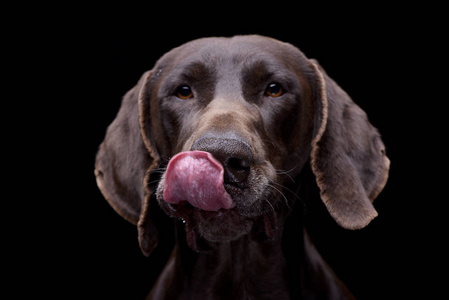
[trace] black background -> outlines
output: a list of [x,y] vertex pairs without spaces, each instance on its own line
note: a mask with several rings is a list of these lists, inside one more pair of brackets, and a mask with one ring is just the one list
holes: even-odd
[[[96,151],[119,108],[122,96],[133,87],[144,71],[151,69],[159,57],[174,47],[196,38],[211,36],[232,36],[238,34],[259,34],[273,37],[297,46],[309,57],[318,59],[327,72],[367,113],[371,122],[381,132],[391,163],[390,179],[374,204],[380,215],[364,230],[348,231],[338,227],[318,203],[312,207],[309,222],[312,238],[328,263],[359,299],[392,299],[423,296],[427,299],[439,286],[437,271],[444,268],[441,249],[446,237],[438,212],[447,195],[439,194],[442,187],[436,183],[436,170],[443,168],[442,163],[431,162],[438,154],[444,136],[434,128],[444,129],[444,119],[435,115],[435,107],[444,111],[442,96],[435,93],[442,61],[437,56],[440,41],[438,8],[415,6],[393,6],[378,3],[349,5],[277,1],[257,4],[222,2],[194,5],[188,2],[138,5],[115,3],[105,7],[77,6],[28,8],[24,36],[14,34],[14,41],[20,40],[18,50],[25,63],[22,67],[13,66],[19,73],[12,78],[20,87],[13,92],[26,90],[33,95],[16,102],[19,112],[26,108],[31,124],[20,136],[23,166],[15,167],[19,174],[10,178],[19,185],[16,189],[19,216],[14,222],[17,233],[13,233],[14,267],[9,276],[25,288],[14,289],[19,294],[28,293],[66,298],[99,299],[143,299],[160,270],[168,250],[162,246],[148,259],[139,250],[136,228],[114,212],[97,189],[93,172]],[[20,82],[32,82],[27,90]],[[23,122],[19,117],[14,124]]]

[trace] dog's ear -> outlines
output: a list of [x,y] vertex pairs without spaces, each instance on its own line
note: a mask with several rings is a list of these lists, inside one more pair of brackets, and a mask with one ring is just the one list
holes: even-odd
[[104,140],[100,146],[96,157],[95,172],[98,187],[104,196],[117,213],[127,220],[138,226],[140,246],[145,255],[149,255],[158,242],[157,231],[152,222],[148,210],[151,193],[148,182],[152,170],[157,168],[160,159],[156,149],[151,141],[147,129],[142,130],[143,119],[141,115],[142,102],[148,102],[145,98],[150,96],[146,92],[152,72],[148,71],[141,78],[135,87],[130,90],[124,97],[119,111],[115,119],[108,128]]
[[311,163],[312,170],[316,177],[317,184],[320,190],[320,195],[330,214],[340,226],[349,229],[357,229],[362,228],[369,224],[371,220],[377,216],[377,212],[371,203],[383,189],[387,181],[390,162],[386,155],[384,145],[378,132],[369,122],[365,112],[351,100],[349,96],[331,79],[316,61],[311,60],[316,77],[315,98],[316,105],[320,107],[315,136],[312,142]]

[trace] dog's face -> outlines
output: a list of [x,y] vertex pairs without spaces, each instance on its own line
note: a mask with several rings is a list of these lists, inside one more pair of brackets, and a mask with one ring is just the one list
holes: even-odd
[[[310,152],[313,128],[313,110],[312,87],[305,73],[312,71],[305,65],[301,66],[299,52],[291,55],[291,45],[273,41],[269,48],[264,48],[265,39],[235,39],[231,41],[223,39],[210,40],[206,39],[185,45],[175,50],[158,63],[163,66],[153,87],[157,95],[153,101],[159,103],[162,131],[165,135],[164,156],[172,158],[157,189],[157,196],[160,205],[168,214],[182,218],[187,222],[187,226],[204,239],[216,242],[233,240],[250,232],[258,218],[274,213],[281,206],[290,206],[282,190],[292,179],[301,169]],[[214,165],[218,166],[217,170],[210,170]],[[202,196],[203,192],[213,196]],[[201,152],[211,153],[211,157]]]
[[352,101],[325,73],[316,62],[309,60],[294,46],[261,36],[241,36],[232,38],[212,38],[196,40],[174,49],[163,56],[156,64],[125,97],[120,112],[111,126],[97,156],[96,175],[101,190],[113,207],[123,216],[139,226],[139,236],[142,248],[148,254],[155,245],[158,237],[149,209],[154,193],[159,204],[168,215],[185,220],[188,244],[195,249],[204,241],[214,243],[234,240],[255,231],[271,237],[293,206],[300,173],[306,163],[310,164],[321,192],[321,196],[330,213],[341,226],[348,228],[361,228],[377,215],[371,203],[383,187],[387,179],[388,161],[378,133],[368,122],[364,113]]

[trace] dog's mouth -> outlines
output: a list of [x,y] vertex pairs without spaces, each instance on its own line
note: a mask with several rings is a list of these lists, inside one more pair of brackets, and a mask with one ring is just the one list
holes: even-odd
[[205,211],[217,211],[221,209],[229,210],[235,206],[232,198],[226,190],[224,186],[224,169],[220,162],[215,159],[210,153],[201,151],[188,151],[179,153],[172,158],[169,163],[166,170],[163,197],[164,201],[170,204],[178,204],[185,201],[195,207]]
[[221,163],[208,152],[198,151],[189,151],[179,153],[170,160],[165,173],[158,188],[157,197],[161,206],[169,215],[184,220],[186,226],[187,240],[192,248],[198,248],[198,240],[205,240],[209,242],[216,243],[235,240],[251,232],[255,224],[261,221],[267,231],[271,232],[274,227],[274,210],[267,214],[260,209],[256,209],[241,201],[247,189],[245,184],[233,181],[225,181],[225,170]]

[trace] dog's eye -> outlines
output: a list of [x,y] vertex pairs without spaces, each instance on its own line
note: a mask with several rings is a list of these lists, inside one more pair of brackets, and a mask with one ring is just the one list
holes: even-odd
[[185,85],[178,87],[176,94],[177,97],[183,100],[185,100],[189,99],[193,97],[193,93],[190,87],[186,85]]
[[265,91],[265,95],[276,98],[281,96],[284,94],[284,90],[282,86],[278,83],[272,83],[268,85]]

